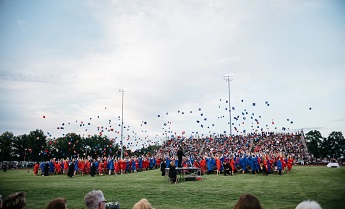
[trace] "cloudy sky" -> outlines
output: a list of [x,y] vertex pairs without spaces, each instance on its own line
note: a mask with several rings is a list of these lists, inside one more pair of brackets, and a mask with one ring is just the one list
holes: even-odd
[[75,132],[85,136],[101,133],[112,138],[120,139],[121,108],[122,98],[119,88],[126,88],[124,95],[124,136],[133,147],[150,141],[159,140],[174,133],[187,135],[196,134],[229,133],[228,84],[223,78],[224,74],[234,73],[230,94],[232,132],[240,134],[257,130],[272,131],[319,130],[325,138],[333,131],[345,131],[345,3],[341,1],[250,1],[194,0],[150,1],[133,0],[78,1],[0,0],[0,132],[10,131],[17,135],[24,134],[36,129],[41,129],[52,137],[59,137],[66,133]]

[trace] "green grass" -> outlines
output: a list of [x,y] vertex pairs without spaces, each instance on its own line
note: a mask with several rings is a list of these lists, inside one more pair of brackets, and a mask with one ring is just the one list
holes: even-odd
[[6,172],[0,172],[0,192],[5,198],[8,194],[24,190],[27,194],[27,209],[45,208],[50,200],[57,197],[66,197],[69,209],[85,208],[83,201],[84,195],[93,189],[99,189],[103,191],[106,199],[119,201],[121,209],[129,209],[142,198],[147,198],[156,209],[189,208],[232,208],[241,194],[250,193],[257,196],[265,209],[290,209],[295,208],[297,204],[306,199],[312,199],[318,201],[324,209],[344,208],[345,202],[345,167],[339,168],[328,168],[324,166],[294,166],[292,172],[281,176],[275,175],[268,176],[245,174],[239,174],[234,176],[212,175],[204,175],[202,181],[183,181],[178,184],[169,184],[166,178],[162,178],[159,170],[113,176],[97,176],[93,178],[89,176],[76,176],[71,179],[64,175],[46,176],[48,177],[34,176],[32,171],[22,170],[10,170]]

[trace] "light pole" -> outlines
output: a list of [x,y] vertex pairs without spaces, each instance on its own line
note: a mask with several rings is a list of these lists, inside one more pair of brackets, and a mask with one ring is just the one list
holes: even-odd
[[122,118],[121,127],[121,159],[123,159],[123,128],[124,124],[123,119],[123,108],[124,94],[126,91],[126,89],[125,88],[121,88],[120,87],[119,92],[122,93],[122,113],[121,120]]
[[88,154],[87,156],[88,149],[91,147],[88,145],[85,146],[86,151],[85,155],[85,159],[88,159]]
[[228,104],[230,105],[228,106],[229,112],[229,121],[230,135],[232,135],[232,130],[231,115],[231,110],[230,95],[230,82],[233,80],[234,76],[233,74],[225,74],[223,78],[228,82],[228,88],[229,100]]
[[24,162],[26,159],[26,154],[27,148],[23,149],[25,150],[24,157]]

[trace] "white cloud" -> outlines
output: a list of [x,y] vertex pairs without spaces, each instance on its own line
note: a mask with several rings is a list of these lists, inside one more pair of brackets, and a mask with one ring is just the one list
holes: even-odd
[[[327,127],[322,118],[330,120],[336,116],[327,106],[325,101],[344,92],[343,84],[339,81],[343,74],[344,61],[335,56],[337,63],[328,72],[329,59],[320,60],[314,59],[322,54],[312,41],[307,41],[300,47],[294,30],[303,28],[297,21],[306,11],[315,16],[322,6],[312,6],[297,2],[270,2],[266,4],[225,1],[166,1],[162,2],[150,1],[114,1],[110,3],[90,1],[82,5],[77,11],[69,3],[63,2],[64,11],[73,12],[81,19],[76,24],[71,17],[71,26],[80,24],[84,18],[91,18],[98,31],[97,36],[68,36],[65,40],[75,40],[77,44],[68,44],[61,47],[66,42],[52,42],[48,45],[24,45],[30,47],[24,59],[2,67],[0,89],[6,97],[1,98],[1,103],[16,104],[26,123],[31,125],[27,129],[40,127],[45,131],[54,132],[57,136],[62,131],[55,128],[63,122],[74,122],[65,131],[78,131],[82,133],[93,133],[98,125],[106,125],[109,118],[117,122],[117,117],[121,112],[121,95],[117,90],[122,87],[128,88],[124,98],[125,110],[125,123],[141,136],[160,134],[166,130],[163,123],[172,121],[171,130],[178,132],[221,132],[228,129],[228,113],[225,109],[228,94],[227,85],[222,76],[227,73],[234,73],[235,77],[231,85],[232,105],[237,108],[233,112],[233,117],[238,115],[242,118],[243,109],[260,117],[260,128],[272,123],[272,118],[280,131],[283,125],[295,129],[306,127]],[[75,121],[86,120],[90,118],[98,123],[89,127],[87,132]],[[257,129],[248,118],[243,125],[241,120],[235,122],[236,128]],[[334,103],[335,110],[344,99],[338,98]],[[310,34],[309,30],[301,30],[300,34]],[[204,116],[199,115],[198,107],[203,109]],[[204,128],[200,127],[196,120],[202,120]],[[286,121],[287,118],[294,120],[293,125]],[[47,115],[47,120],[41,120],[42,114]],[[141,126],[142,121],[148,121],[147,126]],[[176,110],[185,111],[184,115],[178,114]],[[10,54],[12,59],[16,61],[16,54]],[[265,101],[269,101],[271,106],[265,106]],[[21,117],[14,113],[16,121]],[[51,38],[48,32],[45,41]],[[16,122],[11,122],[9,127],[13,127]],[[19,24],[25,28],[25,21]],[[24,40],[30,43],[30,36]],[[344,44],[344,38],[337,40]],[[313,111],[308,111],[309,106],[313,107]],[[144,128],[148,131],[139,134]],[[10,112],[15,110],[5,107]],[[91,27],[84,31],[92,31]],[[78,49],[70,49],[74,45]],[[251,106],[256,101],[256,107]]]

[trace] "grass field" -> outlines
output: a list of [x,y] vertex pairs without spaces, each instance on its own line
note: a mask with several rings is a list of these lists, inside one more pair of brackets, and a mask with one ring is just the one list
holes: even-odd
[[324,209],[345,208],[345,167],[339,168],[328,168],[324,166],[294,166],[291,172],[282,176],[274,175],[267,176],[246,174],[239,174],[234,176],[214,175],[204,175],[202,181],[182,181],[178,184],[169,184],[166,178],[162,178],[159,170],[155,170],[131,174],[111,176],[97,176],[93,178],[89,176],[76,176],[70,179],[64,175],[46,176],[48,177],[34,176],[32,171],[22,170],[10,170],[6,172],[0,172],[0,193],[5,197],[9,194],[18,191],[23,191],[27,193],[27,209],[45,208],[50,200],[57,197],[67,197],[68,209],[78,209],[85,208],[83,200],[85,194],[94,189],[101,189],[108,201],[119,201],[121,209],[129,209],[142,198],[147,198],[156,209],[189,208],[232,208],[241,194],[250,193],[257,196],[265,209],[294,209],[299,202],[308,199],[317,200]]

